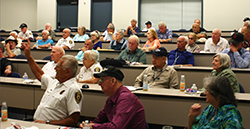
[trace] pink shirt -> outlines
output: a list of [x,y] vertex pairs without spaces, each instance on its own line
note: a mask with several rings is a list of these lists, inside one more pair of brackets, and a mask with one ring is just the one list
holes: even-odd
[[157,48],[160,48],[161,46],[160,41],[157,39],[156,38],[150,46],[150,41],[148,40],[145,44],[143,48],[146,48],[146,45],[149,45],[149,47],[153,47],[155,43],[156,45],[157,43]]

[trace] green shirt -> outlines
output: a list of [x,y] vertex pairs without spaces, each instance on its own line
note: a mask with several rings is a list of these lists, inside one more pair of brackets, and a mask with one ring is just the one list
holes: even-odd
[[138,49],[138,48],[133,52],[131,54],[129,49],[127,49],[123,50],[119,55],[117,59],[123,60],[131,62],[139,62],[145,64],[147,64],[146,55],[146,54],[142,49]]

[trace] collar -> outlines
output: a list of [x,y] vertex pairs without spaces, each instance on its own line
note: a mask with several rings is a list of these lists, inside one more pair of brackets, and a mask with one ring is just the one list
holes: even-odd
[[74,77],[70,79],[62,83],[61,84],[58,80],[58,84],[62,86],[63,84],[66,88],[69,87],[72,83],[76,82],[76,78]]
[[183,53],[186,52],[186,48],[184,51],[178,51],[178,47],[176,50],[175,48],[175,52]]
[[[138,46],[135,51],[132,52],[132,54],[133,54],[137,53],[138,49],[139,51]],[[131,50],[127,49],[127,53],[130,53],[130,51]]]
[[157,68],[153,66],[152,69],[153,70],[161,71],[165,71],[169,70],[169,68],[166,62],[162,69],[158,70]]

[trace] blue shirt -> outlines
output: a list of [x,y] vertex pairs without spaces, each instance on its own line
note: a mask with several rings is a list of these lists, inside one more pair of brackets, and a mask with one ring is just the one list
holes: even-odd
[[96,50],[99,46],[102,50],[102,43],[103,42],[99,41],[95,44],[94,43],[93,49]]
[[75,41],[86,41],[84,40],[89,39],[89,36],[86,34],[85,34],[81,36],[78,34],[76,34],[73,39]]
[[117,40],[115,40],[111,42],[110,41],[109,49],[119,50],[123,50],[127,48],[128,48],[128,41],[125,39],[121,39],[117,44]]
[[230,48],[226,48],[228,49],[225,49],[221,52],[223,53],[227,53],[230,57],[232,64],[231,63],[231,68],[249,68],[250,56],[250,55],[249,51],[245,50],[247,49],[241,48],[241,50],[234,52],[230,51]]
[[158,37],[158,39],[172,39],[172,30],[166,29],[165,33],[162,34],[159,30],[159,29],[156,30]]
[[192,64],[194,67],[194,57],[192,53],[185,51],[187,50],[180,52],[182,51],[178,51],[178,47],[176,50],[172,50],[169,54],[168,61],[168,65],[172,65],[183,64]]
[[40,46],[41,45],[47,45],[48,43],[52,44],[50,45],[53,46],[53,40],[52,39],[48,39],[44,42],[43,43],[43,39],[39,39],[41,40],[37,40],[37,41],[34,45],[38,46],[36,45]]
[[[137,33],[140,33],[140,29],[137,27],[136,26],[133,30]],[[130,28],[127,33],[127,35],[129,35],[133,34]]]
[[[82,61],[84,56],[84,52],[82,50],[78,52],[77,56],[75,56],[78,61]],[[98,56],[97,62],[98,61],[99,63],[99,58],[100,56],[98,51],[93,49],[92,50],[96,52],[97,52]]]

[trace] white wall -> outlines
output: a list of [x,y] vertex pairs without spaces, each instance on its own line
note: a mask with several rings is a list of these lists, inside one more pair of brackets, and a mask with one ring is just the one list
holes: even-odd
[[203,18],[204,28],[206,28],[208,30],[213,30],[214,28],[218,28],[222,30],[232,30],[237,29],[243,26],[243,20],[246,16],[250,16],[250,9],[249,11],[250,0],[207,0],[203,0],[204,2],[204,11],[203,15],[204,19]]
[[45,24],[47,23],[51,23],[52,27],[52,30],[56,29],[56,14],[57,4],[56,0],[37,0],[37,25],[35,30],[44,29],[45,29]]
[[13,30],[15,29],[20,30],[19,28],[20,24],[24,22],[25,23],[27,24],[29,29],[32,30],[36,30],[37,28],[37,1],[35,0],[1,0],[1,29],[8,30]]
[[78,26],[84,26],[87,28],[85,29],[90,29],[90,25],[91,15],[90,17],[91,9],[91,0],[79,0],[78,5]]

